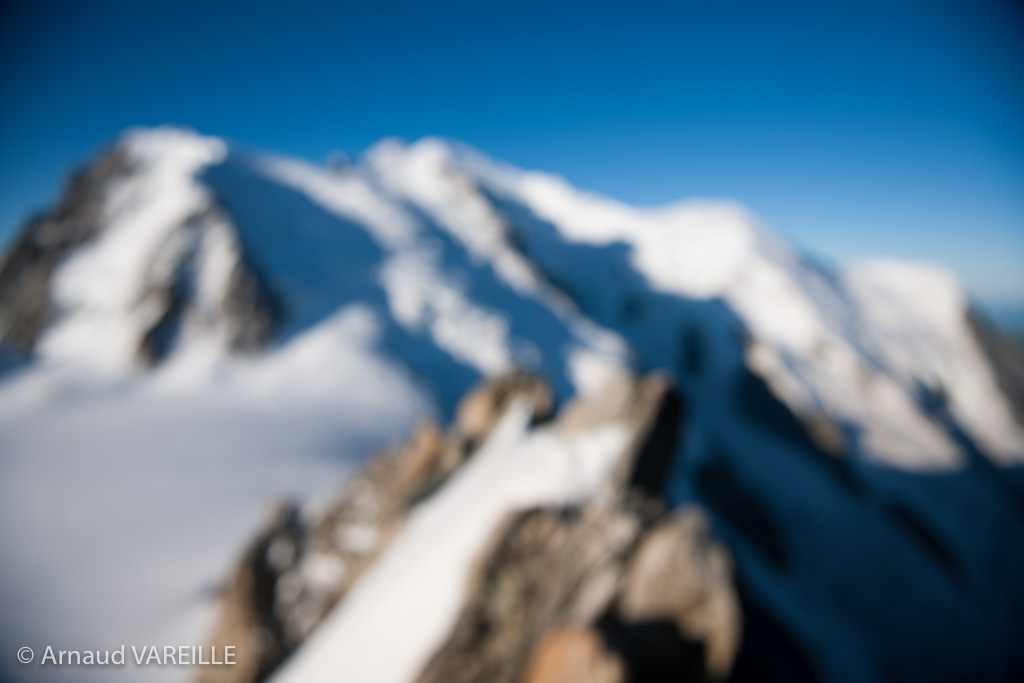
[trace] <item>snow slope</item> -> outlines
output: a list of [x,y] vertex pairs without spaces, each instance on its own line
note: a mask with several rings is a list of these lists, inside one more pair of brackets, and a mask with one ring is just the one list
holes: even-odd
[[[241,541],[255,530],[271,501],[284,496],[323,497],[368,453],[386,445],[435,407],[402,369],[382,358],[373,346],[376,324],[369,311],[353,306],[299,337],[273,357],[223,362],[200,373],[197,358],[176,358],[150,376],[111,377],[58,364],[15,373],[0,384],[0,533],[6,549],[0,556],[0,605],[3,642],[34,647],[101,648],[123,644],[201,643],[209,626],[212,591],[227,572]],[[110,680],[111,671],[68,668],[47,670],[19,668],[17,680],[91,680]],[[154,667],[123,672],[124,680],[181,679],[181,671]]]
[[742,208],[728,203],[686,202],[662,208],[640,210],[576,190],[557,177],[501,166],[467,149],[428,139],[397,151],[392,142],[369,154],[369,162],[384,184],[406,200],[418,202],[442,218],[449,209],[434,208],[444,196],[465,206],[491,198],[490,215],[440,221],[456,236],[469,243],[473,226],[487,226],[483,233],[505,235],[506,249],[490,246],[480,254],[497,262],[504,256],[510,236],[548,279],[559,284],[588,316],[626,336],[636,346],[642,368],[676,367],[680,328],[687,325],[685,310],[669,316],[655,301],[660,294],[691,301],[722,300],[751,338],[744,351],[745,360],[768,380],[773,390],[798,414],[823,414],[860,432],[859,446],[865,456],[897,466],[919,469],[951,468],[963,463],[964,452],[918,403],[921,390],[943,393],[962,428],[1003,464],[1024,462],[1024,432],[1012,416],[979,347],[968,328],[966,301],[952,277],[938,268],[872,263],[841,274],[826,271],[775,238]]

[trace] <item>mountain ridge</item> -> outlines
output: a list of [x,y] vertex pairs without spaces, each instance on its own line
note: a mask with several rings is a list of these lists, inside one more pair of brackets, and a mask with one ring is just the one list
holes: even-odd
[[[998,630],[1020,624],[997,604],[1000,587],[978,584],[996,566],[1024,568],[1022,555],[997,543],[1024,528],[1017,510],[1024,445],[1012,353],[985,336],[954,279],[937,268],[881,262],[833,272],[786,246],[735,203],[692,202],[642,210],[573,189],[563,180],[494,162],[467,147],[430,138],[411,144],[382,141],[358,163],[322,168],[174,128],[129,131],[99,163],[83,210],[73,197],[25,232],[0,267],[0,338],[33,357],[0,377],[0,413],[16,465],[8,464],[10,509],[53,481],[45,468],[67,468],[80,440],[107,476],[132,466],[130,453],[161,433],[161,466],[172,472],[184,452],[204,453],[212,482],[196,514],[223,516],[221,527],[200,545],[177,536],[173,552],[200,552],[207,576],[226,561],[225,538],[240,538],[289,466],[288,486],[315,499],[367,454],[403,437],[424,416],[448,422],[460,398],[481,379],[522,367],[548,379],[557,404],[596,393],[619,373],[667,372],[691,409],[664,492],[669,504],[699,502],[736,559],[741,597],[760,644],[774,639],[804,653],[779,664],[777,653],[749,650],[739,658],[738,676],[758,662],[777,673],[799,659],[824,680],[907,679],[910,663],[930,646],[883,625],[875,595],[894,596],[912,566],[919,575],[907,605],[940,605],[968,617],[954,637],[968,644],[945,655],[952,671],[978,652],[981,631],[998,644],[984,650],[1006,667],[1017,666]],[[242,471],[254,493],[214,502]],[[837,535],[847,537],[853,569],[827,556]],[[979,632],[970,601],[988,604],[990,624]],[[70,434],[66,443],[34,432],[57,423]],[[970,512],[1001,533],[980,534],[962,516]],[[893,559],[864,571],[878,547]],[[125,414],[136,415],[138,430],[115,428]],[[168,553],[154,544],[141,553],[151,561]],[[276,432],[249,429],[255,415]],[[22,544],[34,531],[6,531]],[[104,449],[127,452],[122,459],[102,457]],[[140,619],[141,607],[114,630]],[[184,582],[168,592],[182,600]]]

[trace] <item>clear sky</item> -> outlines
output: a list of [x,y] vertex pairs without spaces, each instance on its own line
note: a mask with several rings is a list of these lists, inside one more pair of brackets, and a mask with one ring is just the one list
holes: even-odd
[[972,295],[983,302],[1024,307],[1024,9],[1012,0],[804,2],[480,2],[284,2],[4,0],[0,5],[0,239],[55,196],[66,172],[130,124],[179,123],[252,145],[320,161],[334,149],[357,155],[380,137],[443,134],[517,165],[560,173],[578,186],[637,204],[655,204],[693,196],[736,198],[801,247],[836,263],[876,255],[936,260],[959,272]]

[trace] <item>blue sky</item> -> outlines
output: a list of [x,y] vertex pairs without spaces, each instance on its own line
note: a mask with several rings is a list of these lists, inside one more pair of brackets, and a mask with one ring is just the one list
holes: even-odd
[[746,204],[779,233],[828,260],[841,262],[875,255],[936,260],[959,272],[974,298],[1024,311],[1024,11],[1013,0],[848,2],[713,2],[321,3],[296,7],[284,2],[64,2],[7,0],[0,9],[0,239],[55,196],[66,173],[127,125],[177,123],[253,145],[321,161],[334,149],[356,155],[382,136],[457,138],[517,165],[560,173],[581,187],[642,205],[693,196],[734,198]]

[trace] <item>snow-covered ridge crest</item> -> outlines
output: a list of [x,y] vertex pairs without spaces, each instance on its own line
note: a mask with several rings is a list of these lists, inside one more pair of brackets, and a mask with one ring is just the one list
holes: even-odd
[[390,140],[371,151],[367,162],[380,183],[395,195],[432,213],[446,230],[496,265],[526,256],[527,271],[542,282],[553,283],[585,315],[625,336],[634,345],[644,369],[669,368],[680,372],[677,346],[670,342],[683,326],[707,326],[676,307],[645,320],[630,319],[637,310],[663,307],[663,294],[685,301],[724,301],[750,337],[742,352],[744,363],[767,380],[773,391],[798,414],[814,420],[823,415],[834,423],[829,440],[847,450],[903,467],[941,469],[960,466],[967,455],[944,418],[929,411],[927,395],[941,396],[961,429],[1001,462],[1024,461],[1024,438],[969,327],[966,300],[954,279],[936,269],[907,267],[900,276],[871,265],[831,271],[807,259],[774,236],[744,208],[731,202],[689,201],[643,210],[576,189],[555,175],[520,170],[490,159],[466,146],[430,137],[406,146]]
[[[283,341],[346,302],[374,300],[371,306],[391,327],[380,343],[401,357],[423,337],[450,362],[485,376],[521,366],[553,377],[562,398],[595,381],[574,373],[584,355],[614,366],[631,363],[643,370],[668,369],[683,378],[679,357],[684,328],[722,340],[734,333],[694,313],[694,303],[722,301],[747,338],[712,363],[718,370],[699,382],[727,383],[739,363],[765,378],[773,392],[799,416],[829,426],[833,447],[904,467],[951,468],[963,463],[967,453],[950,430],[960,429],[995,459],[1009,463],[1024,460],[1024,437],[967,322],[967,304],[955,280],[932,269],[871,265],[833,271],[809,261],[733,202],[690,201],[642,209],[576,189],[558,176],[510,167],[458,143],[430,137],[411,144],[387,139],[370,150],[360,164],[330,169],[278,156],[250,152],[184,130],[162,128],[126,132],[119,145],[138,165],[133,174],[108,188],[101,238],[75,252],[54,277],[52,291],[61,316],[37,346],[40,356],[125,367],[135,361],[140,340],[156,335],[168,310],[168,277],[185,265],[196,272],[191,286],[197,297],[167,353],[189,348],[230,349],[235,334],[217,305],[232,288],[232,270],[253,259],[283,309]],[[270,337],[276,317],[266,312],[257,341]],[[413,373],[431,375],[430,362],[412,355]]]
[[134,163],[133,173],[107,188],[102,218],[103,230],[95,241],[79,249],[58,269],[50,290],[60,317],[38,344],[40,356],[59,362],[70,360],[114,368],[131,366],[136,357],[139,341],[154,324],[161,313],[146,296],[148,290],[170,277],[181,257],[197,248],[200,272],[199,296],[208,296],[208,288],[222,286],[238,257],[237,247],[223,221],[212,221],[210,238],[195,244],[199,236],[182,227],[211,208],[211,194],[195,177],[200,170],[225,158],[228,146],[222,141],[171,128],[128,131],[117,145]]

